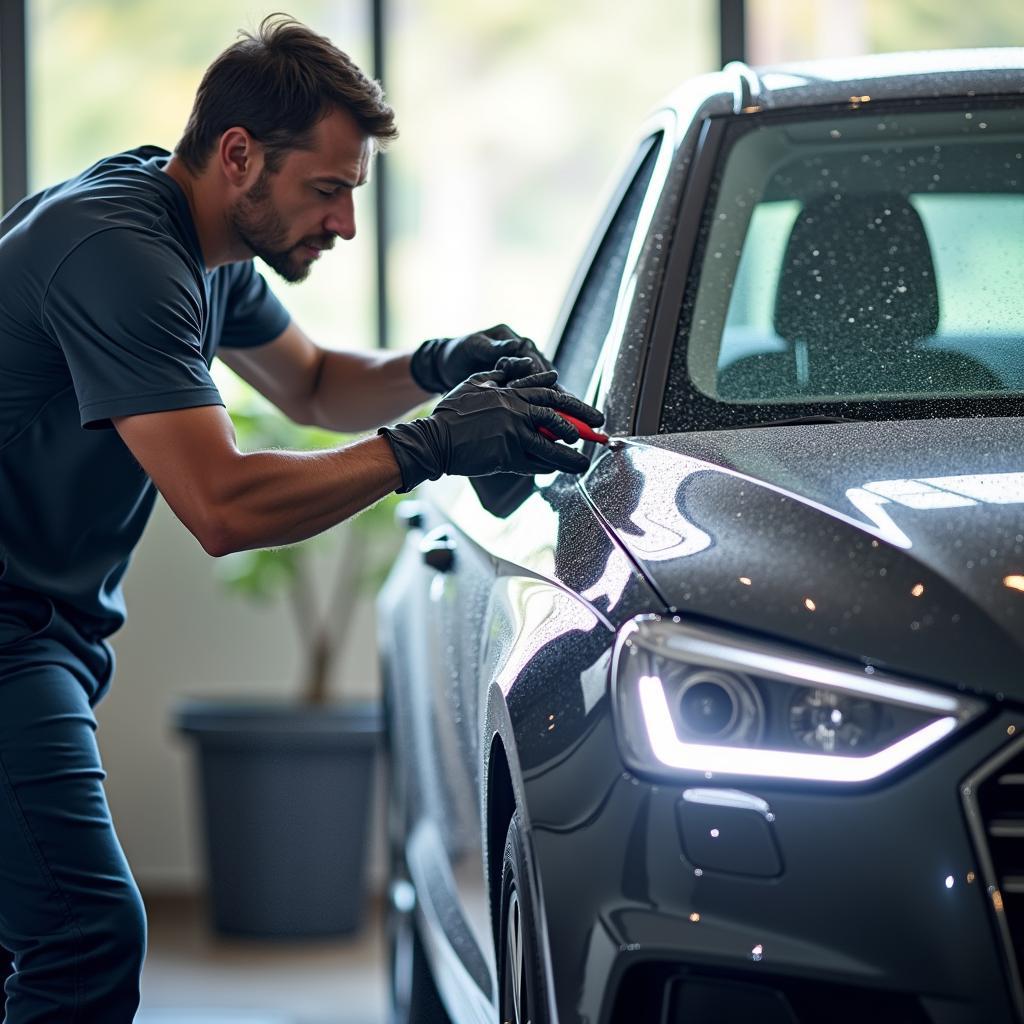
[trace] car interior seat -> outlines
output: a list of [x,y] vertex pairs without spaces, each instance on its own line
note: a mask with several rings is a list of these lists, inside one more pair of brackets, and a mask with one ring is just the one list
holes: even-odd
[[778,285],[774,311],[774,329],[786,344],[786,351],[745,356],[718,373],[718,396],[725,400],[866,396],[896,393],[968,393],[999,390],[1002,381],[976,359],[954,352],[922,348],[920,343],[935,333],[939,319],[938,291],[930,244],[919,214],[903,195],[874,193],[822,197],[806,204],[796,219],[789,238]]

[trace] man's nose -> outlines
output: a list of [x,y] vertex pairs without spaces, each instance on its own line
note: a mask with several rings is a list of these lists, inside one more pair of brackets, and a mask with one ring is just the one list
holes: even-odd
[[336,235],[347,241],[353,239],[356,234],[355,211],[351,196],[346,196],[330,213],[325,220],[324,225],[325,232],[332,235]]

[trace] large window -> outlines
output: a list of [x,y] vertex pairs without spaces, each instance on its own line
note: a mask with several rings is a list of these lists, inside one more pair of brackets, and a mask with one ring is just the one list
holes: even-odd
[[961,104],[931,112],[865,112],[805,120],[796,115],[765,121],[752,130],[736,128],[710,218],[687,349],[690,378],[705,395],[728,402],[753,404],[967,395],[1024,389],[1024,111],[1016,107],[972,108]]
[[574,272],[609,194],[607,190],[649,110],[684,78],[717,66],[716,0],[680,0],[672,4],[623,4],[602,0],[582,0],[481,3],[476,0],[392,0],[389,88],[398,110],[402,135],[393,152],[395,216],[391,282],[396,344],[503,323],[546,344]]
[[[384,86],[402,134],[389,153],[393,241],[389,253],[393,345],[407,348],[426,337],[459,333],[503,321],[543,343],[603,202],[604,188],[646,112],[683,78],[716,66],[716,0],[682,0],[669,11],[660,4],[627,7],[602,0],[481,4],[473,0],[388,0],[385,28],[389,67]],[[171,148],[181,133],[202,71],[218,52],[275,7],[239,0],[212,4],[205,0],[29,0],[31,188],[39,188],[76,173],[103,155],[149,142]],[[373,198],[368,188],[357,197],[359,236],[322,257],[306,282],[289,287],[268,272],[266,276],[301,325],[326,346],[372,345],[376,337],[374,310],[376,297]],[[291,0],[283,8],[333,40],[367,70],[372,66],[368,1]]]

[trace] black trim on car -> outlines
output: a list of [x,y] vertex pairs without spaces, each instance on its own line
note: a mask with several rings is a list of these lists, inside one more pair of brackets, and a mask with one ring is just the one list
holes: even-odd
[[977,769],[961,786],[961,796],[969,828],[978,858],[988,904],[995,926],[1004,969],[1018,1019],[1024,1020],[1024,988],[1001,888],[1002,883],[993,858],[988,833],[991,823],[987,821],[979,799],[979,789],[997,776],[1005,766],[1019,760],[1024,748],[1024,736],[1019,736]]
[[634,434],[641,435],[658,433],[663,398],[666,389],[679,316],[687,281],[690,277],[695,247],[704,218],[704,209],[712,178],[718,164],[718,154],[728,122],[720,117],[704,120],[692,160],[692,166],[680,201],[672,247],[664,275],[662,288],[651,331],[646,364],[643,369],[634,423]]

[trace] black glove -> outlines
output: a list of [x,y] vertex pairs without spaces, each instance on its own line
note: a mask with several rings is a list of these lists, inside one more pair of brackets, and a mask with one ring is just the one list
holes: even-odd
[[532,373],[533,364],[529,358],[503,358],[492,371],[475,374],[445,396],[429,417],[378,429],[390,442],[402,476],[401,494],[410,490],[426,479],[436,479],[445,474],[477,476],[508,472],[530,475],[558,470],[574,473],[584,472],[590,464],[587,457],[575,450],[545,438],[537,430],[545,426],[560,439],[573,444],[579,437],[577,430],[553,410],[558,408],[591,425],[598,426],[603,422],[603,414],[564,391],[553,388],[557,372]]
[[462,337],[433,339],[422,343],[412,356],[410,372],[415,382],[427,392],[444,393],[454,388],[475,373],[493,369],[501,357],[523,357],[532,360],[532,372],[550,371],[554,368],[539,351],[531,340],[520,336],[510,328],[503,324]]

